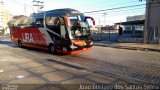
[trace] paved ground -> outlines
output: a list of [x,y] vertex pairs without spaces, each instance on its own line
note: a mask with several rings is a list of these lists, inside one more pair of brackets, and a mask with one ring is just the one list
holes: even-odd
[[[35,90],[35,85],[37,90],[46,90],[46,88],[52,90],[52,89],[57,90],[75,90],[80,88],[83,89],[84,87],[78,84],[95,84],[99,83],[108,84],[118,84],[122,85],[129,84],[160,84],[160,53],[156,52],[152,52],[138,51],[119,49],[104,47],[94,46],[92,50],[76,55],[54,55],[50,54],[46,51],[28,48],[19,48],[7,41],[0,41],[0,83],[21,84],[22,87],[26,86],[26,89],[31,90]],[[23,85],[24,84],[30,84],[30,87]],[[47,84],[50,86],[43,85]],[[111,86],[107,88],[112,88]],[[31,86],[34,84],[34,87]],[[74,83],[74,88],[73,86]]]
[[150,51],[160,52],[160,44],[151,44],[137,43],[119,43],[115,42],[103,41],[95,41],[95,43],[93,44],[100,46],[110,47],[115,48],[126,49],[135,50]]

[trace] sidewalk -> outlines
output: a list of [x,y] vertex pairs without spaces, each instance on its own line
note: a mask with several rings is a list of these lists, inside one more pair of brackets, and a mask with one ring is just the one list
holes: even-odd
[[0,39],[1,41],[4,40],[2,41],[9,40],[10,40],[10,35],[8,34],[6,35],[0,35]]
[[106,41],[95,41],[94,44],[96,46],[100,46],[109,47],[121,49],[137,50],[146,51],[151,51],[160,52],[160,44],[150,44],[136,43],[114,43]]

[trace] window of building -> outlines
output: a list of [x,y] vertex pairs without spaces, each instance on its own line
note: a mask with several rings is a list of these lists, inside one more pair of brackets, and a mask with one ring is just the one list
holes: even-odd
[[132,31],[132,27],[130,26],[125,26],[125,31]]
[[136,31],[143,31],[143,26],[139,25],[136,25],[135,28]]

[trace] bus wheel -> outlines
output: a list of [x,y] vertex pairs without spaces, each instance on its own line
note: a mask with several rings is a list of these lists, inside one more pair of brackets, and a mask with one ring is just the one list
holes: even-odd
[[18,47],[21,48],[22,48],[22,44],[21,41],[18,41]]
[[56,52],[56,50],[55,45],[51,44],[49,47],[49,50],[50,52],[55,54]]

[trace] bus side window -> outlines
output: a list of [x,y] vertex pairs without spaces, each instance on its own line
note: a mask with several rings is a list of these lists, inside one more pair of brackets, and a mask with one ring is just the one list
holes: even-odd
[[60,29],[61,33],[60,31],[61,35],[61,36],[66,37],[67,34],[66,31],[65,23],[63,18],[59,18],[60,22]]
[[47,17],[46,20],[46,27],[52,30],[54,30],[54,22],[55,18],[53,17]]
[[46,17],[46,26],[49,30],[50,29],[60,35],[60,22],[58,17],[50,16],[51,17]]
[[33,24],[34,27],[44,27],[43,22],[43,18],[37,18]]

